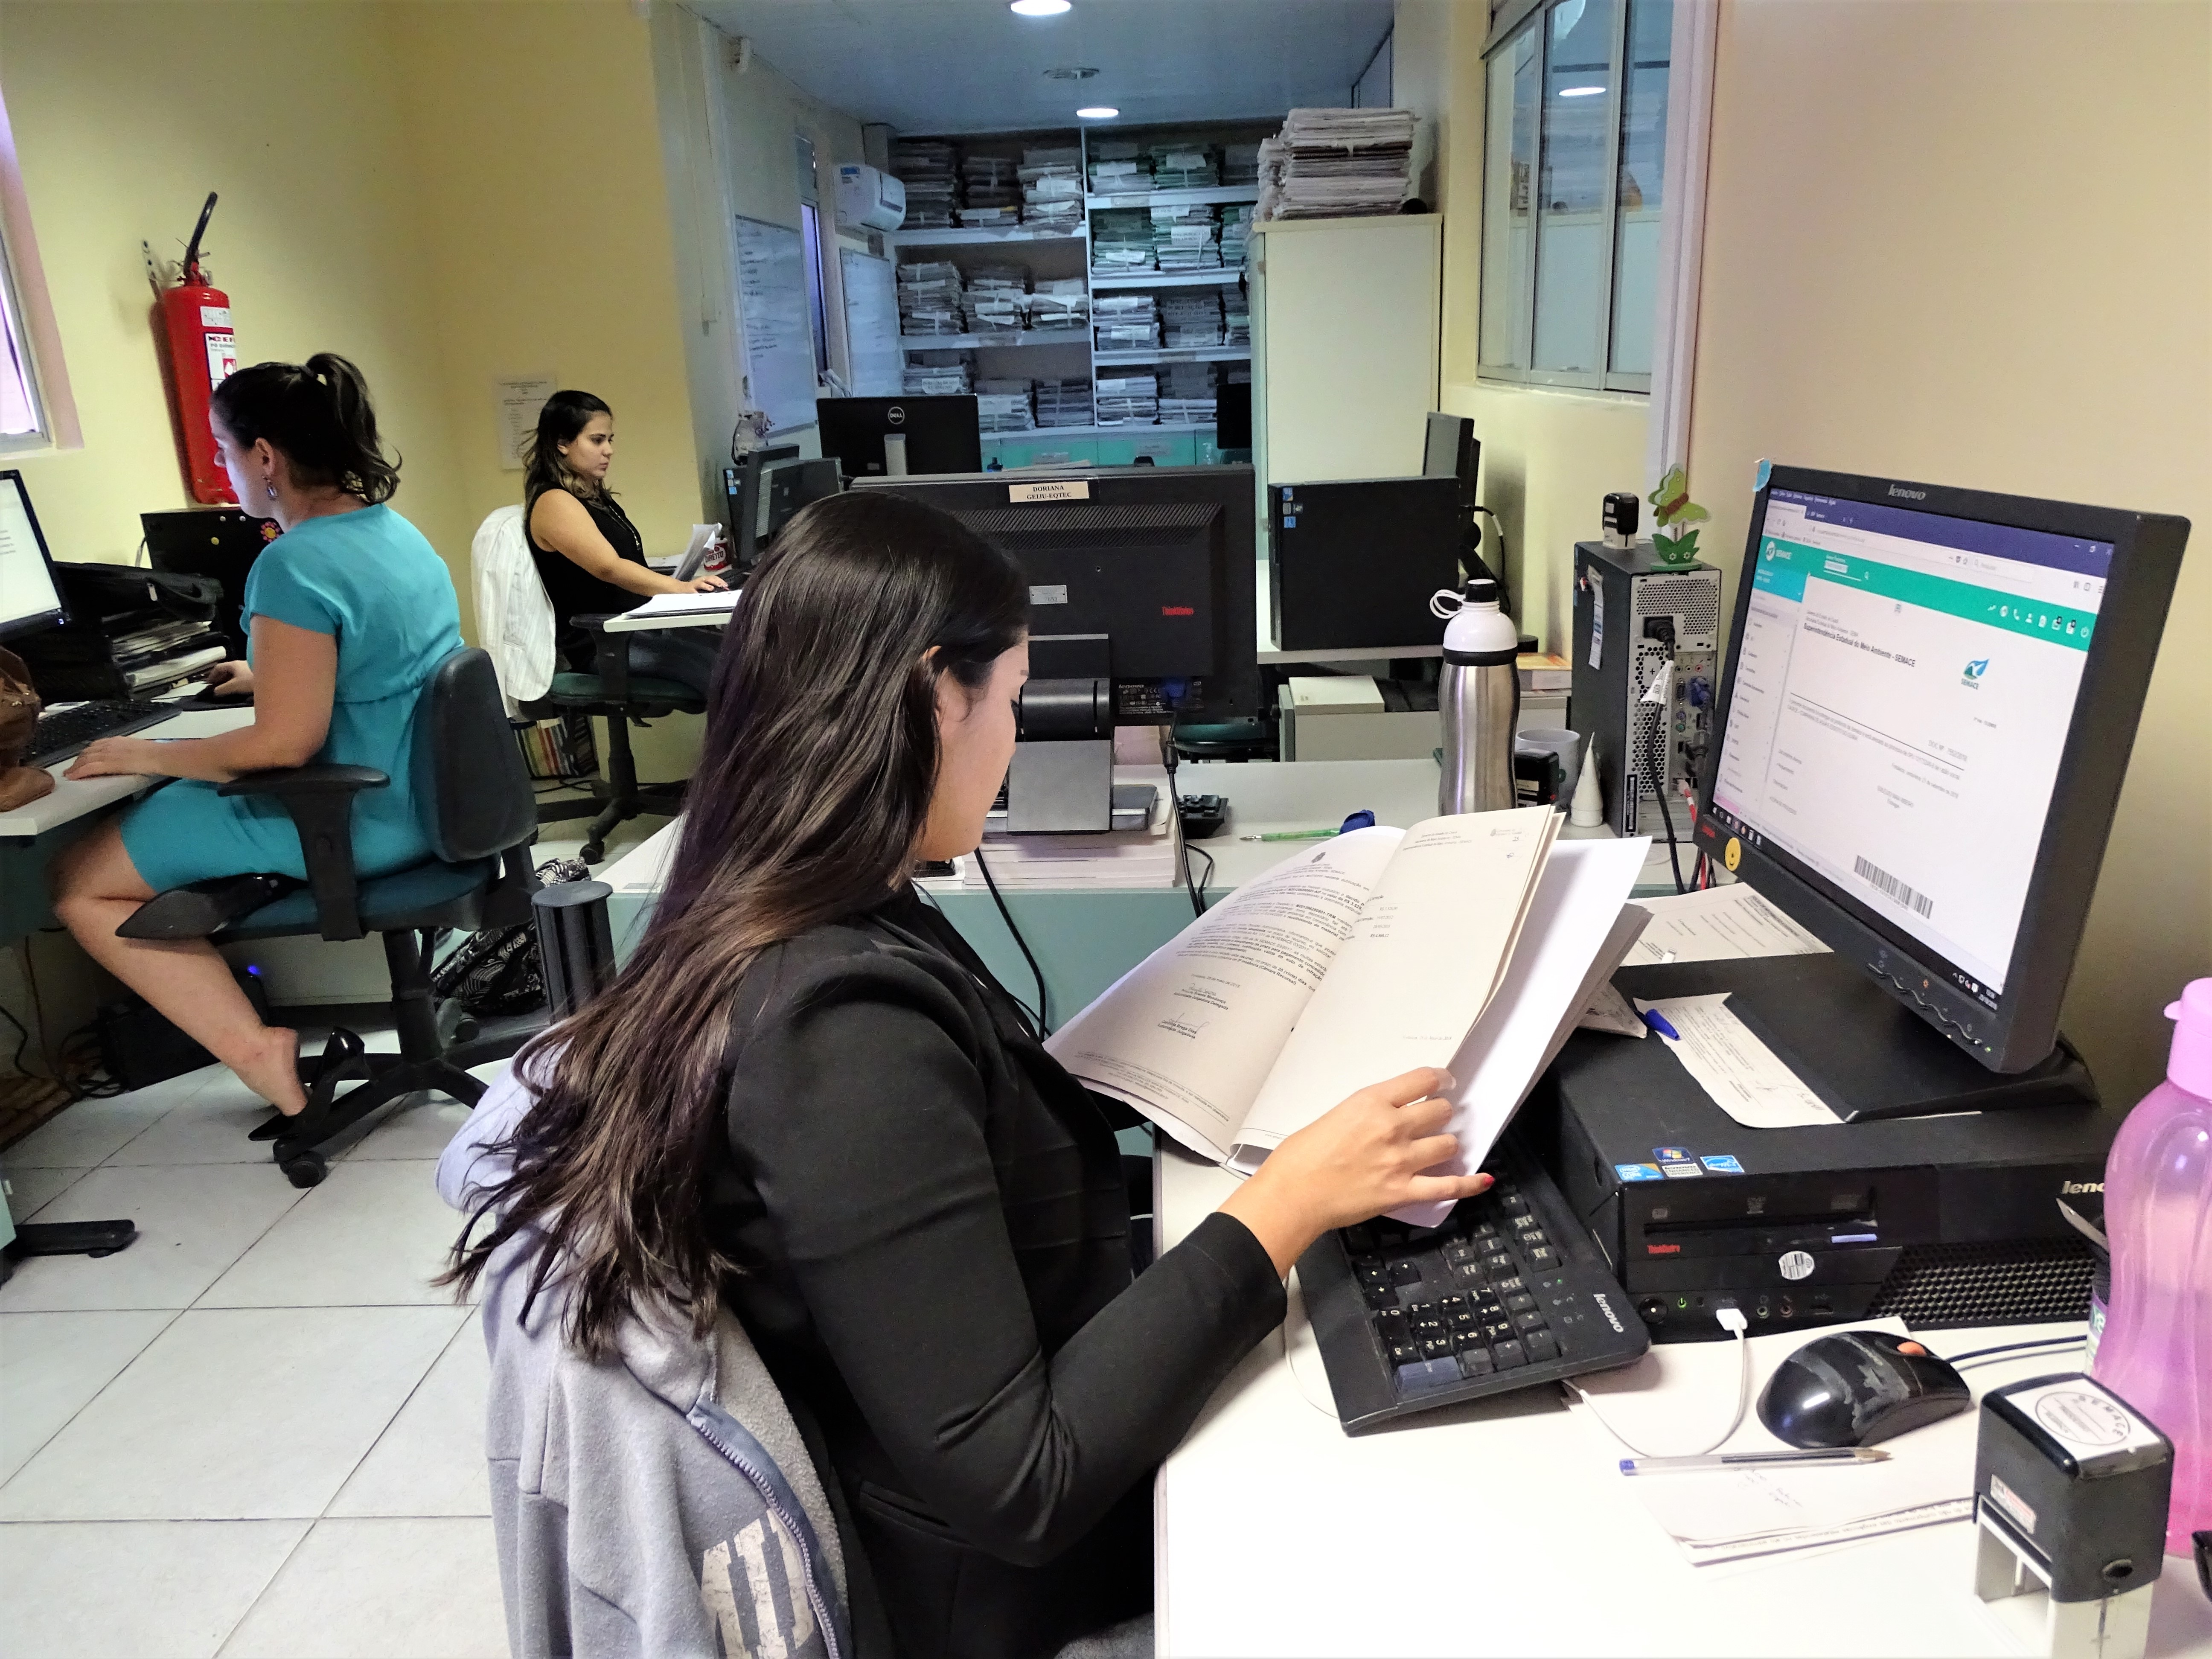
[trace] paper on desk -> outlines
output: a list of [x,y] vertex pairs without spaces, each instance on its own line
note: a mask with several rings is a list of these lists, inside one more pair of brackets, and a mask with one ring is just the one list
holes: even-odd
[[1743,1127],[1760,1128],[1834,1124],[1842,1121],[1726,1006],[1727,992],[1654,1000],[1633,1000],[1639,1012],[1657,1012],[1678,1035],[1672,1038],[1661,1032],[1662,1041],[1717,1104]]
[[1749,886],[1738,883],[1704,890],[1636,900],[1654,919],[1628,957],[1626,965],[1633,966],[1827,952],[1829,948]]
[[733,611],[741,597],[741,589],[726,589],[693,592],[655,594],[626,613],[629,617],[643,618],[659,617],[694,616],[720,611]]

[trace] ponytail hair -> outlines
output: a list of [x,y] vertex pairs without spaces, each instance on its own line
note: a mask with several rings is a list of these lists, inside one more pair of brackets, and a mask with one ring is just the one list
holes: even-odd
[[228,434],[244,446],[264,440],[285,456],[295,483],[308,488],[336,488],[372,504],[387,501],[399,483],[398,459],[386,458],[364,377],[355,364],[335,354],[318,353],[303,366],[267,361],[235,372],[213,391],[210,410]]

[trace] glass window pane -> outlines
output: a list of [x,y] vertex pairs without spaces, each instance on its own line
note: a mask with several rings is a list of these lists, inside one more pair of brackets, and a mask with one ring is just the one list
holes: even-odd
[[1604,359],[1604,295],[1609,227],[1605,218],[1612,99],[1609,90],[1615,0],[1565,0],[1547,14],[1548,29],[1542,116],[1543,147],[1538,191],[1534,366],[1539,370],[1599,372]]
[[818,374],[830,368],[825,322],[826,307],[818,209],[813,202],[802,202],[800,207],[811,339]]
[[1481,365],[1526,368],[1528,331],[1526,283],[1539,109],[1537,26],[1533,24],[1493,53],[1488,63],[1481,302],[1480,360]]
[[13,295],[13,284],[5,264],[7,256],[4,246],[0,244],[0,436],[25,436],[40,430],[34,379]]
[[1673,0],[1629,0],[1617,192],[1611,368],[1617,374],[1649,374],[1652,366],[1656,277],[1662,216]]

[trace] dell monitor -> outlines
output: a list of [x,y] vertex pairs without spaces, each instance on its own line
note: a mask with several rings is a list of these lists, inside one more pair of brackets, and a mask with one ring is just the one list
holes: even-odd
[[15,638],[65,620],[65,609],[52,571],[50,556],[19,471],[0,471],[0,641]]
[[2185,520],[1778,465],[1762,468],[1749,533],[1695,835],[1698,845],[1830,945],[1847,964],[1992,1073],[2023,1073],[2053,1055],[2061,1003],[2079,945],[2188,533]]
[[837,459],[845,477],[854,479],[981,472],[982,465],[977,398],[972,395],[888,398],[821,398],[817,404],[819,435],[823,453]]

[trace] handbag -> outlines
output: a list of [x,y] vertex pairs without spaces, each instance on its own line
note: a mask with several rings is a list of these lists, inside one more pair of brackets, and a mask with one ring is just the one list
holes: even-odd
[[44,769],[21,764],[33,742],[42,702],[22,660],[13,653],[0,647],[0,813],[15,811],[52,793],[55,784],[53,775]]

